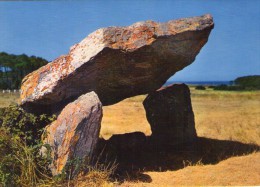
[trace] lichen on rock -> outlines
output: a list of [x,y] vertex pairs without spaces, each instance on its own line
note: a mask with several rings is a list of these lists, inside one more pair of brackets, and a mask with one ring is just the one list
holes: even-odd
[[203,16],[173,20],[163,23],[159,23],[152,21],[139,22],[127,27],[109,27],[99,29],[91,34],[79,43],[70,48],[70,52],[66,55],[61,56],[52,62],[25,77],[22,84],[21,102],[23,107],[34,112],[37,110],[41,113],[48,111],[51,113],[60,110],[70,102],[82,95],[91,91],[95,91],[99,97],[103,105],[110,105],[129,97],[142,94],[146,94],[159,88],[167,81],[167,79],[194,61],[196,56],[207,41],[210,33],[214,26],[213,20],[210,15],[203,15]]

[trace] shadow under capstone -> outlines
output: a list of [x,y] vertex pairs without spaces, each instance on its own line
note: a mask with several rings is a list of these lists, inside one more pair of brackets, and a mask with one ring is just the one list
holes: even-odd
[[190,164],[195,164],[199,162],[202,164],[216,164],[221,161],[231,157],[249,154],[256,151],[260,151],[260,146],[252,144],[245,144],[237,141],[221,140],[199,137],[188,143],[180,145],[166,145],[162,147],[156,146],[152,143],[150,138],[139,132],[120,135],[114,135],[111,139],[107,140],[101,139],[98,144],[97,152],[102,153],[100,156],[100,161],[116,161],[118,163],[118,167],[114,177],[124,180],[137,180],[145,182],[151,182],[148,176],[144,176],[143,172],[150,171],[165,171],[169,170],[174,171],[185,167]]

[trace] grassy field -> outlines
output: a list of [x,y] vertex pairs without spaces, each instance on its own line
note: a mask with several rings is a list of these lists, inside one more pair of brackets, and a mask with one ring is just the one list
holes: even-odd
[[[247,151],[252,148],[250,143],[260,147],[260,91],[245,91],[241,92],[229,91],[197,90],[191,87],[191,94],[193,109],[195,116],[196,128],[200,143],[198,144],[203,150],[197,155],[191,155],[187,156],[183,153],[181,155],[166,155],[159,158],[163,164],[171,166],[161,171],[151,169],[141,170],[139,176],[133,179],[130,176],[120,185],[125,186],[164,186],[187,185],[260,185],[260,152]],[[127,99],[112,106],[108,106],[104,107],[104,111],[100,136],[106,139],[110,138],[114,134],[123,134],[129,132],[135,132],[137,131],[145,133],[148,137],[151,133],[150,127],[146,119],[143,107],[142,102],[146,96],[143,95]],[[4,94],[0,93],[0,107],[4,107],[13,102],[18,102],[18,95]],[[195,157],[194,162],[189,159]],[[146,161],[149,162],[149,155]]]
[[[256,91],[248,92],[249,91],[238,92],[230,91],[196,90],[191,86],[191,95],[197,133],[200,138],[200,142],[197,146],[201,147],[202,150],[198,153],[184,154],[186,153],[168,154],[163,156],[153,155],[146,155],[142,162],[144,163],[140,169],[146,168],[136,177],[127,179],[121,186],[165,186],[188,185],[260,185],[260,153],[249,152],[251,144],[260,145],[260,92]],[[148,135],[152,132],[145,116],[145,112],[142,105],[142,102],[146,96],[138,96],[136,97],[127,99],[115,105],[104,107],[104,114],[101,131],[101,136],[107,139],[113,134],[121,134],[129,132],[139,131]],[[151,167],[151,165],[156,165],[165,169],[161,172],[155,167]],[[155,162],[150,160],[155,158],[160,159]]]
[[121,134],[133,132],[142,132],[147,136],[151,135],[151,129],[149,124],[146,118],[145,110],[144,109],[142,103],[146,96],[144,95],[126,99],[125,100],[114,105],[108,106],[103,107],[103,116],[100,136],[105,139],[109,139],[113,134]]
[[[196,90],[191,86],[191,94],[193,109],[195,116],[195,123],[198,136],[223,140],[234,140],[246,143],[252,143],[260,145],[260,91],[254,91],[250,92],[246,91],[242,92],[228,91],[200,90]],[[126,99],[123,101],[114,105],[104,107],[104,116],[102,121],[101,136],[107,139],[113,134],[122,134],[128,132],[140,131],[148,135],[151,133],[150,126],[146,119],[142,102],[146,96],[142,95]]]
[[184,186],[259,186],[260,182],[259,177],[260,173],[260,163],[259,161],[260,157],[260,153],[255,153],[245,156],[243,156],[230,158],[219,163],[215,165],[202,165],[198,164],[193,166],[188,166],[182,169],[176,171],[154,172],[144,172],[143,175],[150,179],[151,182],[145,182],[139,181],[131,182],[127,181],[122,184],[123,187],[161,187]]
[[2,93],[2,90],[0,90],[0,108],[10,106],[8,105],[18,103],[19,97],[19,93]]
[[192,100],[193,108],[195,115],[196,127],[198,136],[217,139],[226,140],[233,140],[245,143],[252,143],[260,145],[260,91],[248,92],[218,91],[208,90],[204,91],[200,91],[192,89]]

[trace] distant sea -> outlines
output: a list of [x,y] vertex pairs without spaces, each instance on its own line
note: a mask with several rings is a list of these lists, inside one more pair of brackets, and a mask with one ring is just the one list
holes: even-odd
[[227,85],[231,85],[234,83],[231,81],[168,81],[165,83],[165,87],[167,85],[180,83],[184,83],[188,85],[196,85],[211,86],[215,86],[223,84]]

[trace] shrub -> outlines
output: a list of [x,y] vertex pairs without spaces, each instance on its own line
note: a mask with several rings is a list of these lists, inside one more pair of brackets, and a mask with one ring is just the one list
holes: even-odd
[[39,116],[34,115],[29,113],[27,113],[21,108],[16,105],[11,105],[8,107],[4,108],[0,108],[0,127],[2,127],[6,129],[12,135],[18,135],[22,140],[26,142],[27,145],[34,145],[38,144],[41,139],[41,135],[45,126],[51,123],[55,118],[55,116],[48,116],[44,114]]
[[[37,116],[27,113],[21,108],[15,105],[4,108],[0,108],[0,182],[0,186],[10,187],[19,186],[25,187],[30,186],[67,186],[81,184],[84,186],[101,186],[104,184],[108,184],[110,175],[115,171],[116,165],[115,163],[101,163],[98,158],[94,165],[89,165],[87,161],[82,162],[77,160],[71,162],[70,168],[79,167],[80,175],[73,179],[67,178],[66,173],[53,177],[49,168],[52,161],[50,154],[51,149],[50,149],[49,145],[44,145],[41,139],[42,134],[44,127],[55,119],[55,116],[51,116],[43,115]],[[43,146],[47,149],[47,154],[43,157],[40,153]]]
[[239,77],[234,81],[236,85],[238,85],[245,88],[249,90],[259,90],[260,88],[260,75],[252,75],[254,76],[249,76]]
[[235,86],[237,85],[233,86],[230,86],[222,84],[223,85],[216,86],[215,85],[214,90],[218,90],[233,91],[239,91],[244,90],[246,89],[242,86]]
[[227,88],[228,86],[224,84],[220,84],[222,85],[215,86],[214,90],[227,90]]
[[47,180],[51,180],[50,173],[48,166],[50,164],[51,160],[49,156],[43,157],[39,154],[40,150],[44,145],[41,141],[41,135],[44,127],[54,119],[54,117],[49,117],[45,115],[37,116],[27,113],[22,109],[15,105],[9,107],[0,109],[0,178],[0,186],[37,186]]
[[207,87],[213,89],[217,86],[210,85],[212,86]]
[[197,90],[206,90],[206,87],[202,86],[203,85],[199,85],[194,88]]
[[5,129],[1,126],[0,131],[1,131],[0,136],[0,153],[1,151],[0,160],[0,183],[4,186],[36,186],[39,184],[51,179],[50,172],[48,168],[48,164],[50,163],[50,159],[41,157],[39,154],[39,150],[42,146],[41,144],[34,146],[29,146],[24,142],[16,135],[12,135]]

